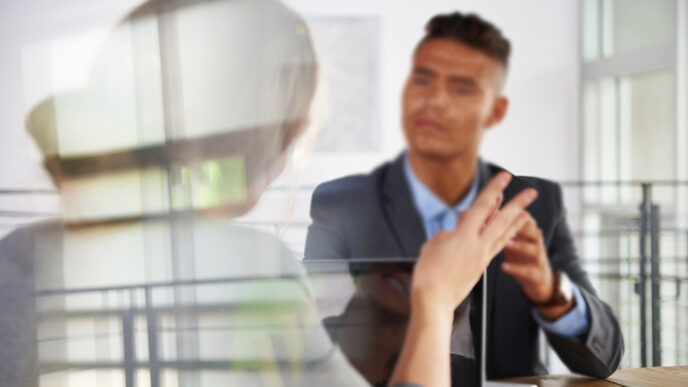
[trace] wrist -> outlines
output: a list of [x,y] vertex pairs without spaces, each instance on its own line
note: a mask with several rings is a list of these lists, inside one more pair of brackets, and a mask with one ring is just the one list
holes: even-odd
[[575,299],[571,299],[566,305],[557,306],[541,307],[537,308],[538,313],[546,320],[552,322],[557,320],[563,316],[571,310],[576,306]]
[[548,297],[541,300],[535,300],[530,297],[524,291],[524,294],[527,300],[533,307],[545,309],[568,306],[573,299],[572,285],[566,274],[558,270],[551,271],[551,283]]
[[525,295],[530,304],[537,309],[541,316],[550,321],[556,320],[572,309],[575,305],[575,301],[573,295],[572,285],[566,274],[558,270],[552,271],[552,283],[550,296],[541,301],[534,301]]
[[423,319],[431,319],[437,321],[447,321],[450,326],[451,324],[455,307],[448,302],[442,300],[442,297],[432,296],[426,292],[418,291],[413,291],[411,297],[411,304],[412,318],[416,316]]

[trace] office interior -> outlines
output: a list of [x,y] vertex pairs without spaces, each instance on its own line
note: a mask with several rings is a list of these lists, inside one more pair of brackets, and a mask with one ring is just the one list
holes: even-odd
[[[498,25],[514,45],[505,91],[511,102],[506,120],[486,133],[480,156],[519,175],[538,176],[560,183],[579,257],[599,295],[616,312],[626,343],[621,368],[688,365],[688,156],[688,2],[683,0],[492,0],[364,1],[282,0],[307,21],[318,57],[319,71],[309,124],[288,154],[283,171],[271,183],[253,208],[235,219],[218,219],[202,227],[243,227],[276,236],[298,260],[304,256],[311,196],[317,184],[347,175],[370,172],[375,166],[397,157],[406,147],[401,127],[401,92],[409,71],[411,55],[430,16],[448,11],[474,12]],[[21,228],[61,219],[78,223],[63,244],[71,252],[48,268],[50,281],[36,283],[36,306],[41,313],[36,339],[39,386],[151,386],[216,385],[226,374],[221,351],[214,344],[229,319],[212,306],[237,302],[233,294],[247,284],[221,280],[232,274],[222,253],[232,249],[210,230],[202,249],[187,238],[183,224],[175,232],[164,222],[141,225],[121,220],[195,208],[207,209],[244,200],[246,189],[225,189],[241,179],[242,160],[219,157],[174,165],[170,171],[153,166],[89,173],[57,185],[43,161],[45,150],[27,133],[27,121],[35,107],[57,95],[66,95],[87,85],[99,51],[123,16],[141,3],[137,0],[0,1],[0,219],[0,237],[8,237]],[[151,149],[170,140],[161,123],[168,118],[139,114],[153,104],[130,88],[119,113],[123,121],[97,131],[68,121],[70,98],[63,99],[65,131],[59,133],[59,155],[76,159],[136,147]],[[312,284],[321,318],[340,314],[357,288],[345,267],[315,275]],[[171,116],[181,127],[192,121],[209,125],[199,114],[199,101],[222,97],[222,90],[209,87],[202,93],[178,97],[182,112]],[[542,338],[540,352],[551,374],[570,372]],[[118,68],[116,82],[136,83],[136,64],[109,57]],[[207,307],[200,317],[169,310],[179,302]],[[202,30],[203,20],[189,17],[186,28]],[[233,54],[219,51],[204,60],[227,60]],[[295,290],[287,283],[276,288],[287,299]],[[183,329],[186,324],[211,327],[192,332]],[[212,250],[211,260],[196,259],[205,249]],[[159,334],[150,328],[153,321],[163,327]]]

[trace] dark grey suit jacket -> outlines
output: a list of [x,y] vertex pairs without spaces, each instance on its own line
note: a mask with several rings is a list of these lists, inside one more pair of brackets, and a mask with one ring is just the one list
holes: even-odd
[[[311,205],[311,215],[313,222],[309,228],[304,259],[328,259],[417,257],[426,237],[420,216],[415,207],[403,169],[403,157],[398,157],[395,161],[382,165],[369,174],[346,177],[321,184],[314,192]],[[624,351],[624,343],[618,323],[611,309],[599,299],[578,259],[566,220],[560,187],[555,183],[537,178],[515,176],[505,191],[504,203],[526,187],[536,188],[539,198],[527,209],[542,230],[552,268],[564,271],[580,288],[587,303],[590,316],[590,327],[588,332],[578,339],[571,340],[547,333],[548,341],[571,371],[604,379],[617,369]],[[499,268],[505,257],[500,253],[488,267],[487,352],[486,363],[488,379],[544,374],[548,372],[539,357],[538,342],[538,324],[531,314],[531,307],[525,299],[516,281]],[[480,188],[502,168],[479,161]],[[480,313],[471,313],[471,323],[476,355],[480,357]],[[473,303],[477,309],[481,308],[481,283],[472,291]]]

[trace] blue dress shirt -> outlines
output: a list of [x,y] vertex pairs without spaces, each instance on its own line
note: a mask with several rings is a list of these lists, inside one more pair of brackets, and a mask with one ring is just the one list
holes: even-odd
[[[476,175],[468,192],[465,196],[457,205],[450,207],[439,198],[417,178],[412,170],[406,154],[404,161],[405,176],[410,188],[414,203],[421,217],[428,240],[440,230],[452,230],[456,228],[459,215],[470,207],[478,194],[478,186],[479,176]],[[576,284],[572,284],[575,307],[563,316],[552,322],[545,320],[539,313],[536,308],[532,308],[533,315],[537,322],[546,330],[554,334],[571,339],[579,337],[588,330],[590,318],[587,304],[580,290]]]

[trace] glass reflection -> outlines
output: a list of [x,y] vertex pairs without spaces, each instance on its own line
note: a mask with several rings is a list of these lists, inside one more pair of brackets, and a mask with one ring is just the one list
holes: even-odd
[[[306,258],[305,263],[318,305],[318,310],[328,334],[355,368],[372,386],[386,386],[402,348],[410,314],[409,292],[414,260],[400,258],[335,260]],[[473,294],[455,312],[451,348],[452,385],[463,386],[479,386],[479,366],[472,343],[478,343],[480,331],[479,313],[472,306]]]

